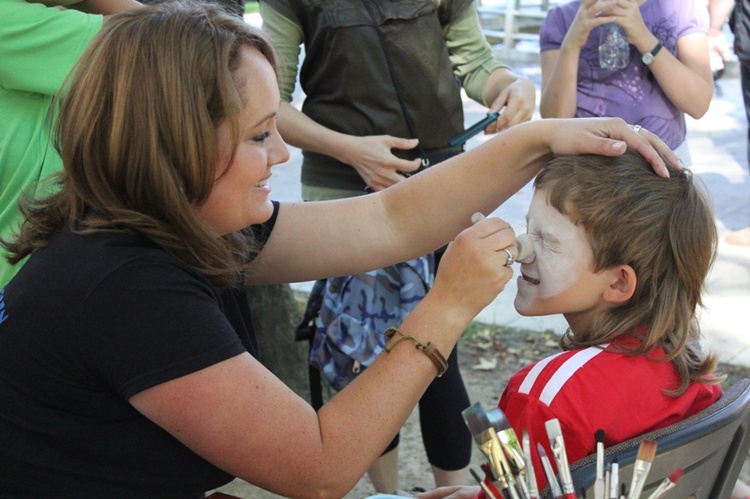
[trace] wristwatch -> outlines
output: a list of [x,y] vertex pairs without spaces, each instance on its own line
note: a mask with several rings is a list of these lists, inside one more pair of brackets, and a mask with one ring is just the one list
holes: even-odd
[[662,43],[658,42],[656,46],[652,50],[641,55],[641,59],[644,64],[648,66],[653,63],[655,57],[662,48]]

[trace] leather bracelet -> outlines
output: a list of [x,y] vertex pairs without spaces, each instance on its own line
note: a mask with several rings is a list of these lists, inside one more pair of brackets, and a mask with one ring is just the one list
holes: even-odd
[[[437,377],[441,377],[447,370],[448,366],[446,359],[432,342],[423,343],[414,336],[404,333],[396,327],[390,327],[385,332],[385,337],[389,340],[384,349],[386,352],[390,352],[397,344],[403,340],[408,340],[412,341],[417,349],[425,353],[435,365],[438,370]],[[392,338],[397,334],[401,336],[397,338]]]

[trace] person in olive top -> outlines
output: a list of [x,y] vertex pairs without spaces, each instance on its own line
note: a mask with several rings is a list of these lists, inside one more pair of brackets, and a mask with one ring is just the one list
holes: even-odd
[[[535,107],[535,85],[495,59],[479,25],[477,12],[472,0],[347,0],[325,3],[311,1],[264,0],[259,3],[264,27],[279,48],[286,70],[280,83],[282,100],[279,116],[279,131],[287,142],[302,149],[302,195],[305,200],[335,199],[356,196],[390,187],[423,167],[437,163],[464,150],[462,144],[450,146],[449,140],[465,130],[461,88],[471,98],[488,108],[488,113],[502,111],[498,119],[487,126],[485,132],[494,133],[530,119]],[[426,451],[438,486],[465,482],[471,453],[472,439],[460,415],[469,402],[455,353],[449,360],[451,374],[434,382],[420,403],[420,421]],[[353,331],[373,329],[371,317],[384,314],[394,318],[407,314],[413,304],[407,303],[400,309],[381,310],[380,301],[399,303],[399,291],[409,287],[409,282],[393,280],[392,276],[409,275],[413,268],[433,268],[432,255],[367,274],[330,279],[325,287],[326,299],[349,311],[346,318],[352,329],[330,333],[345,337]],[[392,492],[398,488],[397,465],[397,438],[369,475],[378,492]],[[302,44],[306,52],[298,76],[305,98],[301,112],[291,105]],[[337,291],[354,286],[372,288],[373,295],[364,300],[359,292],[342,299]],[[319,331],[338,327],[338,322],[319,321]],[[392,280],[388,288],[368,285],[386,279]],[[381,335],[368,341],[382,346],[386,339]]]

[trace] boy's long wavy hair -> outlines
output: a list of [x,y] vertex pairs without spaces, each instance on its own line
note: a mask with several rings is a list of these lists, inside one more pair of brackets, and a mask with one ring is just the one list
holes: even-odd
[[63,160],[64,171],[55,178],[55,194],[41,200],[26,200],[21,204],[25,220],[13,242],[2,241],[13,264],[46,244],[52,235],[66,224],[77,233],[86,234],[102,231],[127,231],[145,236],[166,251],[194,267],[220,288],[236,284],[240,272],[257,247],[244,231],[218,238],[193,210],[207,200],[213,186],[219,161],[216,130],[223,121],[229,125],[235,145],[239,142],[239,115],[244,103],[242,95],[251,98],[252,90],[238,76],[241,49],[248,46],[261,52],[276,70],[276,55],[267,36],[216,6],[180,1],[142,7],[112,17],[93,40],[68,80],[56,110],[58,116],[54,129],[55,145]]
[[689,170],[680,171],[668,165],[671,177],[666,179],[657,176],[646,160],[632,150],[619,157],[607,157],[591,155],[558,157],[551,160],[534,180],[535,189],[543,189],[549,204],[584,228],[594,255],[594,273],[625,263],[632,267],[637,277],[636,289],[631,299],[605,314],[587,331],[568,332],[560,341],[564,349],[580,348],[607,343],[619,336],[642,328],[647,332],[639,346],[626,350],[632,355],[644,354],[658,346],[663,347],[680,374],[681,386],[666,392],[675,395],[684,392],[691,380],[717,382],[722,379],[713,375],[717,361],[716,356],[701,352],[696,312],[702,303],[703,286],[714,259],[717,245],[717,234],[711,204],[705,191]]

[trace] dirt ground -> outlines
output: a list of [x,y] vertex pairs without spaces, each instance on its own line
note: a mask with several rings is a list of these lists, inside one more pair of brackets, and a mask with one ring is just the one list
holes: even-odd
[[[462,374],[472,402],[480,401],[485,408],[494,407],[506,382],[513,373],[533,361],[558,351],[557,337],[551,332],[536,332],[484,325],[474,323],[459,344],[459,356]],[[402,489],[408,490],[415,486],[429,489],[435,487],[422,444],[417,413],[416,409],[401,432],[400,447],[400,483]],[[239,479],[218,490],[241,498],[274,499],[280,496],[260,490]],[[725,364],[720,364],[720,371],[728,376],[724,386],[730,386],[734,381],[750,376],[750,368]],[[348,495],[345,499],[363,499],[375,493],[366,475]],[[475,448],[472,457],[472,466],[478,468],[485,460]],[[750,457],[746,462],[740,477],[746,481],[750,480]]]

